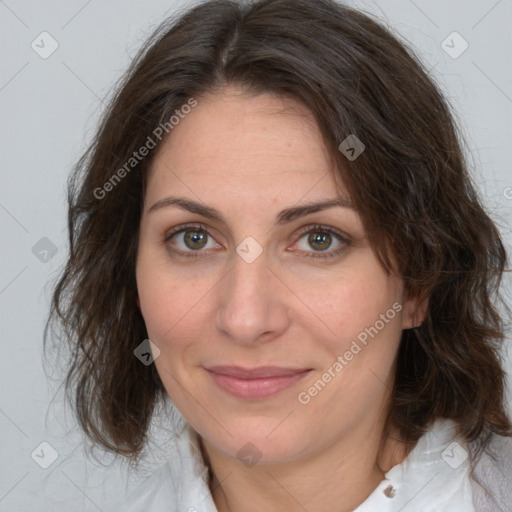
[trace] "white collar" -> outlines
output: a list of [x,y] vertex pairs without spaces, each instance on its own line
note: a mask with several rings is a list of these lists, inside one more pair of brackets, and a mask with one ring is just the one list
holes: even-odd
[[388,471],[384,479],[370,495],[354,512],[390,512],[395,511],[412,512],[416,511],[421,512],[433,511],[438,512],[474,512],[471,483],[469,477],[469,453],[467,443],[456,435],[456,424],[451,420],[439,419],[419,440],[414,448],[405,460]]

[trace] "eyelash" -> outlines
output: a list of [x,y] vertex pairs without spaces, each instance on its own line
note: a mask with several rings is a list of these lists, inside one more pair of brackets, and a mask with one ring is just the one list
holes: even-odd
[[[320,251],[306,252],[306,257],[325,259],[333,258],[339,255],[345,250],[347,245],[350,245],[350,241],[340,232],[330,227],[318,224],[306,226],[300,229],[297,235],[299,240],[306,234],[318,232],[331,234],[340,241],[343,245],[337,249],[329,252],[325,251]],[[186,224],[177,227],[167,234],[164,239],[164,243],[167,244],[173,236],[185,232],[195,230],[202,231],[209,237],[214,238],[206,226],[201,224]],[[189,258],[206,257],[200,254],[205,251],[185,251],[169,248],[170,252]]]

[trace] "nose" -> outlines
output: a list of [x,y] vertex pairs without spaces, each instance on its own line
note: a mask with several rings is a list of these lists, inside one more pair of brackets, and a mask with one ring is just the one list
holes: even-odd
[[248,263],[236,253],[233,257],[234,261],[232,269],[225,278],[219,290],[218,302],[214,316],[215,327],[226,337],[237,344],[246,345],[270,341],[278,337],[287,330],[290,322],[286,300],[287,289],[280,280],[275,270],[269,268],[265,250],[255,261]]

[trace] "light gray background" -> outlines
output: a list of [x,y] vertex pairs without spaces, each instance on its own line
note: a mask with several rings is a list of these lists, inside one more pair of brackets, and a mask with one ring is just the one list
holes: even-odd
[[[137,49],[158,22],[191,1],[95,0],[0,0],[1,67],[0,71],[1,147],[0,231],[1,241],[0,302],[2,335],[0,365],[0,510],[4,512],[56,511],[107,511],[149,473],[128,474],[120,463],[104,466],[85,456],[82,439],[71,415],[62,411],[60,394],[49,408],[59,383],[48,379],[42,365],[42,334],[48,306],[49,281],[55,278],[66,254],[65,185],[70,169],[87,146],[111,86],[127,66]],[[510,156],[512,137],[512,0],[437,0],[385,0],[377,2],[367,1],[349,2],[376,13],[415,47],[450,100],[464,130],[471,151],[475,178],[510,248],[512,208],[512,178]],[[48,59],[42,59],[30,46],[43,30],[49,32],[60,46]],[[45,440],[58,452],[58,459],[45,471],[35,463],[30,454]],[[444,51],[441,43],[455,30],[470,44],[467,50],[455,60]],[[31,250],[45,236],[58,248],[55,256]],[[506,368],[512,368],[509,354]],[[454,51],[461,47],[455,39]]]

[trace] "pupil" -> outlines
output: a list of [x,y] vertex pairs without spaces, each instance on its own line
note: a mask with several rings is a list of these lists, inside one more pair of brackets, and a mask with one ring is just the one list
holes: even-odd
[[206,245],[206,240],[207,234],[203,231],[189,231],[185,233],[185,242],[188,247],[195,250],[200,249]]
[[309,235],[309,242],[312,247],[316,250],[322,250],[326,249],[330,246],[331,242],[331,234],[327,233],[316,232]]

